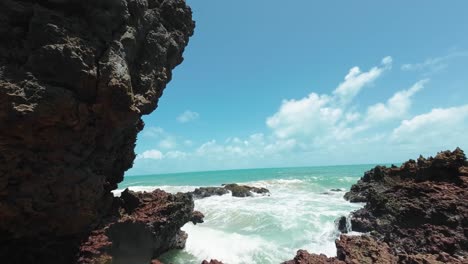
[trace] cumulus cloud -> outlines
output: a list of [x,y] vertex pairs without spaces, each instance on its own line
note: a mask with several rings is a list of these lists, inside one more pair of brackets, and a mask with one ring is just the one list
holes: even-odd
[[[331,95],[320,95],[313,93],[299,100],[292,99],[283,101],[278,111],[267,119],[266,124],[273,132],[273,134],[282,139],[300,137],[302,142],[310,142],[314,144],[326,144],[331,141],[340,140],[346,140],[356,133],[366,129],[367,125],[363,124],[357,125],[351,125],[361,119],[361,114],[352,110],[349,105],[355,97],[365,85],[375,81],[384,71],[391,68],[392,61],[391,57],[382,58],[381,67],[376,66],[366,72],[361,72],[358,67],[353,67],[345,77],[345,81],[338,85]],[[394,98],[389,100],[389,106],[381,103],[370,110],[372,114],[380,110],[396,111],[392,108],[401,106],[403,99],[410,96],[416,92],[417,86],[409,91],[403,91],[395,95]]]
[[468,105],[462,105],[464,106],[445,108],[437,108],[433,109],[428,113],[421,114],[407,120],[403,120],[399,126],[392,131],[391,138],[395,143],[411,144],[424,143],[429,144],[440,143],[461,143],[468,142],[468,133],[466,132],[468,129]]
[[142,153],[138,155],[137,154],[137,159],[146,159],[159,160],[163,159],[163,154],[161,151],[154,149],[153,150],[149,150],[145,151]]
[[[150,139],[157,140],[154,145],[157,149],[147,150],[138,155],[135,164],[136,168],[145,164],[149,167],[167,171],[182,170],[204,170],[237,168],[336,164],[353,162],[362,163],[389,161],[399,161],[395,157],[410,157],[421,153],[428,154],[443,149],[456,147],[461,143],[468,142],[468,105],[448,108],[435,108],[428,112],[414,115],[411,107],[420,90],[428,89],[428,79],[419,80],[405,89],[397,90],[385,100],[358,107],[353,101],[365,86],[375,82],[386,71],[391,70],[392,57],[384,57],[379,65],[363,72],[357,67],[351,68],[341,83],[328,94],[311,93],[300,99],[286,99],[281,102],[277,111],[265,119],[268,132],[252,134],[246,137],[230,137],[223,140],[209,140],[199,145],[195,141],[174,136],[159,127],[146,128],[142,135]],[[199,117],[195,112],[185,111],[193,114],[185,114],[182,123]]]
[[291,99],[283,101],[279,111],[272,116],[267,118],[266,125],[271,128],[276,136],[280,138],[287,138],[299,135],[310,135],[314,133],[319,133],[328,130],[333,127],[342,116],[343,114],[342,109],[333,107],[331,103],[331,98],[326,95],[320,95],[313,93],[306,97],[298,100]]
[[339,98],[340,103],[349,103],[361,90],[365,86],[375,81],[386,70],[390,69],[392,64],[393,59],[389,56],[382,59],[381,66],[379,67],[377,66],[372,68],[366,72],[361,72],[360,68],[356,66],[350,69],[348,73],[345,77],[343,82],[333,91],[333,95]]
[[430,80],[425,79],[420,81],[419,81],[407,90],[397,91],[392,97],[388,99],[386,103],[378,103],[369,107],[367,111],[366,121],[371,123],[376,122],[384,121],[393,119],[403,117],[407,114],[412,102],[411,97],[424,88],[424,85]]
[[193,111],[187,110],[181,114],[177,117],[177,121],[181,123],[187,123],[195,120],[199,118],[199,113]]

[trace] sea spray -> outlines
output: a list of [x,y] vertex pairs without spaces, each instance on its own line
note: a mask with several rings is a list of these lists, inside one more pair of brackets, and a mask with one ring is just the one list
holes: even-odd
[[[170,252],[161,257],[162,262],[173,263],[199,263],[203,260],[213,258],[222,260],[226,263],[279,263],[292,257],[298,249],[304,249],[316,253],[322,253],[332,256],[336,255],[335,240],[339,235],[334,222],[338,217],[349,214],[363,205],[346,202],[342,196],[370,165],[359,167],[350,166],[347,168],[325,167],[302,169],[268,169],[267,173],[257,170],[251,171],[251,176],[247,175],[249,171],[241,171],[241,177],[236,177],[236,171],[231,172],[214,182],[212,178],[205,181],[211,184],[203,184],[201,178],[192,183],[189,175],[181,181],[181,185],[161,184],[152,178],[145,183],[154,185],[145,186],[139,178],[138,186],[122,185],[136,191],[148,191],[159,188],[172,193],[192,191],[199,186],[219,186],[223,183],[235,182],[257,187],[265,187],[270,190],[270,195],[241,198],[233,197],[229,194],[195,200],[195,209],[205,213],[205,222],[196,226],[191,223],[186,224],[182,229],[189,234],[185,249]],[[165,177],[160,183],[168,183]],[[245,180],[247,177],[254,180]]]

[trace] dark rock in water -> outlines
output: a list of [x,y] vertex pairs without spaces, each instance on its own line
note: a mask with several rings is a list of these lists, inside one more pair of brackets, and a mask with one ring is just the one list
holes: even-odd
[[344,216],[342,216],[335,220],[335,224],[337,227],[338,231],[340,231],[342,233],[346,233],[348,232],[347,227],[347,218]]
[[330,191],[335,192],[339,192],[343,191],[343,190],[339,188],[334,188],[336,189],[330,189]]
[[222,264],[224,263],[215,259],[211,259],[209,262],[206,260],[205,260],[200,264]]
[[111,192],[123,178],[124,172],[133,165],[136,135],[144,126],[141,116],[154,110],[166,85],[171,79],[171,70],[183,60],[182,55],[194,28],[190,10],[183,0],[115,0],[111,1],[47,0],[40,1],[22,0],[1,0],[0,6],[0,112],[0,256],[9,263],[73,263],[79,244],[112,208],[113,196]]
[[232,196],[239,197],[243,197],[252,196],[254,192],[255,193],[260,194],[265,194],[269,193],[269,190],[265,188],[261,188],[253,187],[245,185],[231,184],[226,184],[225,183],[224,188],[232,192]]
[[228,190],[222,187],[201,187],[196,189],[192,192],[191,193],[194,197],[195,198],[204,198],[216,195],[220,196],[228,193]]
[[[184,247],[188,235],[179,229],[186,223],[192,221],[199,223],[203,221],[203,215],[199,212],[193,211],[194,205],[191,195],[181,193],[173,195],[160,190],[156,190],[150,193],[137,193],[125,190],[120,198],[115,198],[114,202],[117,209],[115,213],[104,220],[103,224],[93,232],[81,246],[78,264],[121,263],[150,263],[152,259],[171,249],[180,249]],[[109,262],[99,262],[104,259]]]
[[218,196],[226,194],[231,192],[232,196],[239,197],[248,197],[253,196],[253,193],[262,194],[268,194],[269,190],[265,188],[261,188],[244,185],[232,184],[223,184],[223,187],[201,187],[196,189],[192,192],[189,192],[194,198],[199,199],[217,195]]
[[203,213],[202,213],[198,211],[194,211],[192,214],[192,218],[190,220],[192,223],[196,225],[198,223],[203,223],[204,221],[203,219],[204,217]]
[[[365,207],[352,213],[350,221],[353,231],[364,232],[370,232],[370,236],[348,236],[342,235],[336,243],[337,247],[337,258],[332,258],[311,254],[301,251],[291,263],[404,263],[408,264],[419,263],[466,263],[468,254],[468,165],[464,152],[458,148],[453,151],[446,151],[438,153],[435,157],[426,159],[420,156],[417,161],[411,160],[399,167],[393,166],[389,168],[378,166],[368,172],[345,194],[345,198],[353,202],[366,202]],[[339,218],[338,223],[346,220]]]

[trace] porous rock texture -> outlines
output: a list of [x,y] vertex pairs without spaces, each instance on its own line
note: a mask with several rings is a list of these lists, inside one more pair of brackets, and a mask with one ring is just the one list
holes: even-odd
[[160,190],[156,190],[150,193],[139,193],[126,190],[114,202],[115,211],[103,220],[102,227],[94,231],[81,246],[78,264],[93,264],[108,263],[119,264],[136,263],[149,264],[156,257],[170,249],[183,249],[188,234],[179,229],[190,220],[195,224],[203,222],[203,215],[199,212],[194,210],[193,198],[187,194],[180,193],[173,195]]
[[337,253],[337,257],[329,258],[322,254],[319,255],[315,254],[311,254],[304,250],[299,250],[295,258],[292,260],[284,262],[283,264],[326,264],[324,263],[334,264],[396,264],[396,257],[392,254],[388,245],[378,241],[368,236],[351,236],[341,235],[339,240],[336,240]]
[[[344,197],[352,202],[366,202],[365,207],[352,213],[350,221],[352,230],[370,234],[366,236],[342,236],[336,241],[337,247],[337,257],[332,259],[302,252],[295,257],[301,261],[286,263],[342,263],[337,260],[347,263],[402,263],[406,264],[421,263],[468,263],[468,165],[465,154],[458,148],[453,151],[444,151],[439,153],[434,157],[426,158],[420,157],[416,160],[410,160],[399,167],[395,166],[390,167],[378,166],[367,172]],[[368,246],[362,247],[364,239]]]
[[182,54],[194,29],[191,12],[183,0],[1,0],[0,5],[0,110],[0,255],[12,263],[71,263],[81,239],[101,223],[101,219],[111,210],[114,200],[111,192],[123,178],[124,172],[133,164],[136,135],[143,128],[142,115],[151,113],[156,107],[165,86],[171,79],[171,70],[182,61]]

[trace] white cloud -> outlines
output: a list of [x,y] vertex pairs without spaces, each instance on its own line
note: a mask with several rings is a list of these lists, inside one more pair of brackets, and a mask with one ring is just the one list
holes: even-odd
[[176,147],[177,147],[177,143],[174,137],[172,136],[167,136],[167,137],[161,140],[158,144],[159,147],[163,149],[172,149]]
[[424,61],[420,63],[408,64],[404,64],[401,66],[401,70],[406,71],[426,71],[426,69],[430,73],[436,72],[444,69],[448,67],[448,61],[452,59],[463,57],[468,57],[468,52],[464,51],[465,52],[453,52],[447,55],[439,57],[429,58]]
[[427,83],[428,79],[420,80],[407,89],[397,91],[389,98],[381,102],[368,105],[355,105],[353,100],[364,87],[378,79],[384,71],[391,69],[392,61],[391,57],[382,58],[381,65],[372,68],[366,72],[361,72],[358,67],[351,68],[343,82],[333,91],[328,94],[311,93],[303,98],[283,100],[276,112],[266,118],[266,125],[270,130],[265,133],[256,133],[246,137],[230,137],[224,140],[209,140],[199,145],[195,141],[174,136],[158,127],[146,128],[142,134],[149,139],[157,138],[159,143],[155,145],[157,149],[149,150],[138,155],[135,164],[137,170],[142,166],[163,171],[186,170],[190,171],[203,170],[260,167],[294,166],[354,163],[366,163],[388,161],[397,161],[421,154],[432,154],[436,151],[455,147],[468,141],[468,105],[449,108],[436,108],[427,113],[411,116],[411,107],[415,98]]
[[319,95],[312,93],[307,97],[297,100],[284,100],[278,112],[267,119],[266,124],[271,128],[276,136],[280,138],[287,138],[300,135],[320,134],[322,132],[327,130],[335,125],[338,120],[342,117],[342,110],[331,106],[331,97],[324,95]]
[[137,154],[137,159],[146,159],[159,160],[163,159],[163,155],[161,151],[153,149],[153,150],[144,151],[144,152],[138,155]]
[[381,67],[372,67],[369,71],[365,72],[361,72],[360,68],[356,66],[350,69],[343,82],[334,90],[333,95],[339,98],[339,101],[344,104],[349,103],[360,91],[363,87],[371,83],[377,79],[384,71],[390,69],[393,59],[389,56],[382,59],[382,63]]
[[[333,91],[333,95],[319,95],[315,93],[311,93],[306,97],[298,100],[292,99],[283,101],[279,110],[266,121],[267,126],[272,129],[274,135],[281,139],[294,138],[301,138],[297,141],[312,143],[316,145],[323,145],[327,144],[331,141],[342,140],[346,140],[356,133],[364,130],[368,127],[363,124],[355,124],[360,120],[362,115],[349,106],[352,100],[365,85],[374,81],[386,70],[391,68],[392,61],[391,57],[382,58],[381,67],[374,67],[367,72],[361,72],[358,67],[353,67],[346,76],[344,81]],[[392,107],[401,101],[401,94],[396,94],[394,99],[390,99],[390,103]],[[415,88],[410,93],[414,93]]]
[[183,159],[189,156],[189,154],[185,152],[176,150],[177,151],[171,151],[167,152],[164,156],[165,158],[174,159]]
[[447,108],[437,108],[433,109],[428,113],[418,115],[408,120],[403,120],[399,126],[393,130],[391,138],[394,142],[406,144],[416,144],[420,143],[429,144],[440,144],[459,143],[457,144],[468,142],[468,105],[463,105],[463,106]]
[[378,122],[398,118],[403,117],[407,114],[409,109],[411,105],[411,97],[423,88],[428,81],[428,78],[423,80],[419,81],[407,90],[403,90],[396,93],[384,103],[378,103],[369,107],[367,111],[366,122],[371,123]]
[[181,123],[185,123],[193,121],[199,118],[199,113],[188,110],[187,110],[181,114],[177,117],[177,121]]

